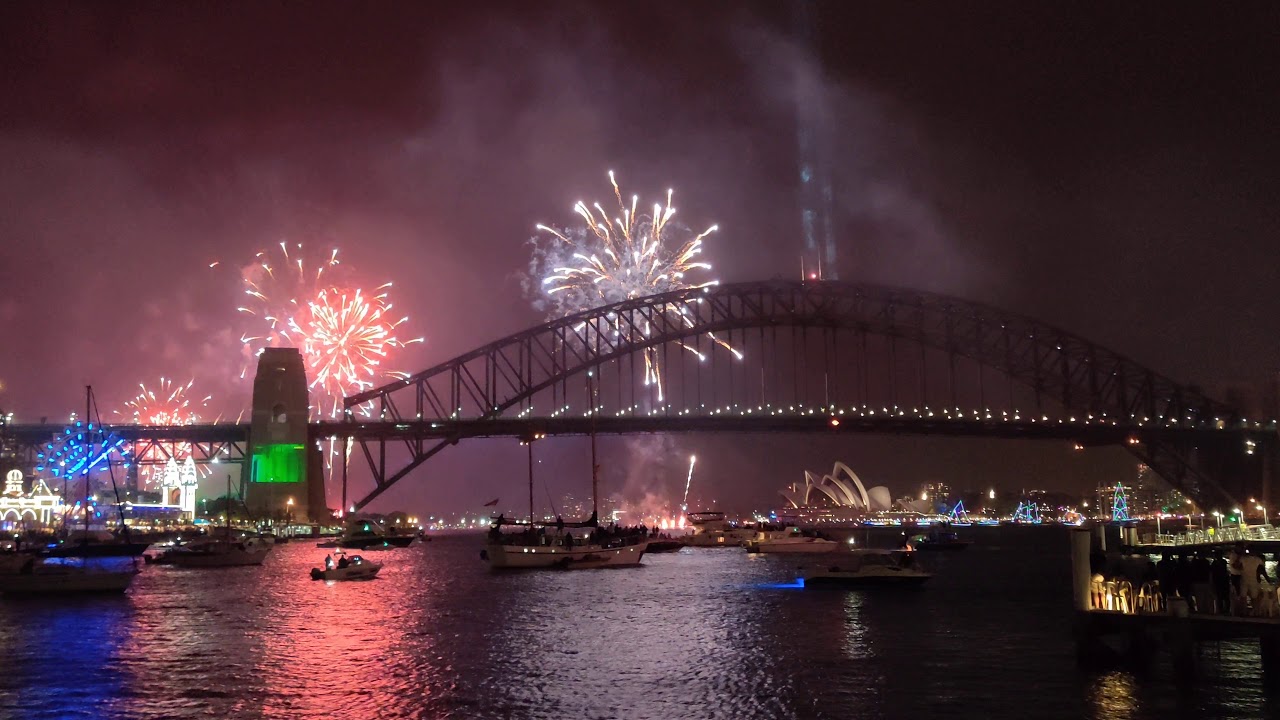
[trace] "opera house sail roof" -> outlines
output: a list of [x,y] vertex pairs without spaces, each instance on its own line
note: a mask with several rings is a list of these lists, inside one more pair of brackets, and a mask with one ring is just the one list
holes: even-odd
[[842,462],[836,461],[831,473],[818,478],[811,472],[805,470],[803,483],[794,483],[781,492],[782,496],[792,508],[831,507],[871,512],[892,510],[892,495],[885,486],[877,486],[867,489],[853,471]]

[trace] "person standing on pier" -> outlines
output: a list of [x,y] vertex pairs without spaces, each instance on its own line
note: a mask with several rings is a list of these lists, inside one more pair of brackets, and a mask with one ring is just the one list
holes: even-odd
[[1214,612],[1214,601],[1212,589],[1212,567],[1203,552],[1197,552],[1191,563],[1190,573],[1192,598],[1194,598],[1196,613],[1209,614]]
[[1214,559],[1211,568],[1212,585],[1215,598],[1216,612],[1220,614],[1228,614],[1230,609],[1231,576],[1227,561],[1222,556],[1220,550],[1213,550]]
[[1230,552],[1227,557],[1231,586],[1231,599],[1230,604],[1231,614],[1243,614],[1243,609],[1238,606],[1242,598],[1241,589],[1242,560],[1244,555],[1244,543],[1238,543]]
[[1241,585],[1243,598],[1255,609],[1259,607],[1263,593],[1261,581],[1265,580],[1270,583],[1271,579],[1266,573],[1265,564],[1257,553],[1248,553],[1241,556]]

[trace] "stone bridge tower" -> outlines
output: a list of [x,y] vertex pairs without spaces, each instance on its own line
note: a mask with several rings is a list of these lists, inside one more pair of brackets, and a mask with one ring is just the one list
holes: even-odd
[[300,352],[293,348],[266,348],[259,357],[254,384],[248,461],[244,466],[245,501],[252,516],[262,519],[282,519],[289,515],[295,522],[318,521],[327,519],[321,455],[317,447],[308,442],[308,389],[304,363]]

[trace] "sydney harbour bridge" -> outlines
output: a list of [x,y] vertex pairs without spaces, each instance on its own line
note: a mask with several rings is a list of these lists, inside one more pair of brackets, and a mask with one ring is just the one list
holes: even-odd
[[[430,479],[430,458],[469,438],[673,432],[877,433],[1062,440],[1079,448],[1121,445],[1203,509],[1226,509],[1253,495],[1268,503],[1280,445],[1275,419],[1246,418],[1232,408],[1087,339],[1026,316],[962,299],[909,289],[830,281],[792,282],[774,280],[685,290],[633,299],[558,319],[510,336],[407,377],[346,398],[342,420],[307,423],[305,433],[310,447],[327,438],[344,438],[352,448],[341,468],[343,507],[362,508],[405,478]],[[135,464],[164,463],[171,457],[190,455],[197,463],[240,462],[248,479],[254,423],[166,426],[118,425],[104,428],[131,448]],[[59,427],[14,424],[4,430],[15,463],[33,466],[39,449]]]

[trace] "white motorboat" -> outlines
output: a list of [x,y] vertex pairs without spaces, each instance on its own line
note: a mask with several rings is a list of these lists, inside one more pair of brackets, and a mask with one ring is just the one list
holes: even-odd
[[688,518],[694,532],[685,538],[686,544],[693,547],[741,547],[753,538],[756,532],[754,528],[736,526],[729,523],[722,512],[709,511],[688,514]]
[[215,538],[194,541],[184,546],[174,548],[165,554],[166,559],[177,567],[194,568],[228,567],[260,565],[274,545],[266,539],[251,536],[237,539],[233,537]]
[[340,581],[373,579],[382,567],[382,563],[365,559],[359,555],[348,555],[339,551],[336,562],[332,556],[326,556],[325,568],[311,568],[310,575],[313,580]]
[[833,555],[824,559],[822,564],[805,571],[801,578],[806,587],[819,586],[859,588],[870,587],[917,587],[931,578],[932,574],[923,571],[916,565],[914,553],[909,551],[899,551],[859,549]]
[[41,558],[32,557],[16,572],[0,574],[0,592],[9,595],[40,595],[96,593],[124,593],[139,572],[131,563],[124,567],[109,568],[77,563],[49,562]]
[[805,535],[797,528],[791,528],[784,531],[761,531],[745,545],[750,553],[825,553],[832,552],[841,548],[841,544],[835,541],[811,535]]

